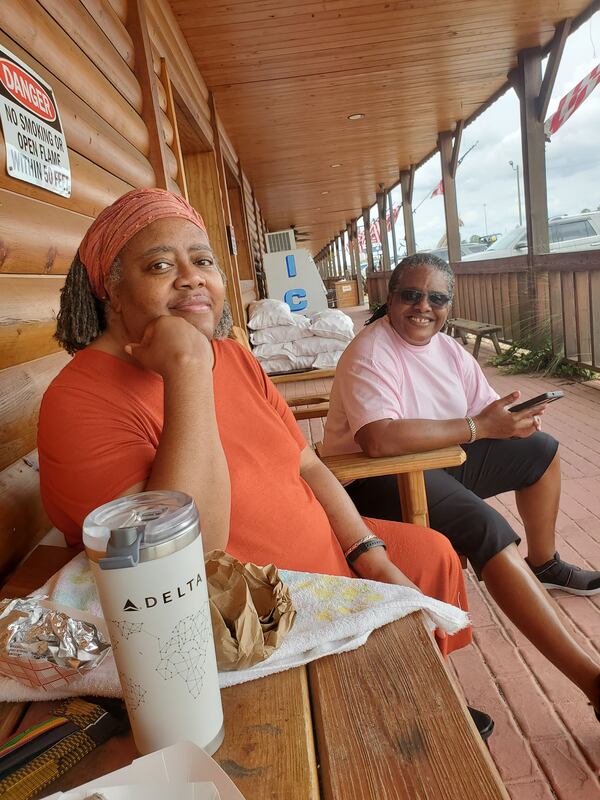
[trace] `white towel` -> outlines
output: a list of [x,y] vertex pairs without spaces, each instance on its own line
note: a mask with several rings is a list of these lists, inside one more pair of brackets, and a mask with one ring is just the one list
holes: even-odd
[[[324,656],[354,649],[364,644],[373,630],[418,610],[425,612],[431,630],[439,627],[450,635],[469,625],[469,615],[460,609],[426,596],[413,589],[360,579],[280,570],[281,579],[289,586],[292,600],[297,612],[295,623],[281,645],[270,658],[246,670],[220,673],[220,684],[222,688],[302,665]],[[55,692],[31,689],[9,678],[0,678],[0,700],[7,701],[50,699],[83,694],[103,696],[122,696],[112,652],[99,667]],[[102,613],[92,574],[85,553],[80,553],[34,594],[46,594],[53,603],[86,611],[101,617]]]

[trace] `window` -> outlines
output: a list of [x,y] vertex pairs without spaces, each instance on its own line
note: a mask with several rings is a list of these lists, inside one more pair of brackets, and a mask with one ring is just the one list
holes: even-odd
[[554,243],[575,239],[583,238],[595,235],[595,232],[588,220],[577,220],[576,221],[550,224],[550,241]]

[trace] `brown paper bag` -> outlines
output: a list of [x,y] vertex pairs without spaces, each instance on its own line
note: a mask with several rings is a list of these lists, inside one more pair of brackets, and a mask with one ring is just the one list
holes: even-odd
[[288,589],[281,581],[274,565],[262,567],[249,563],[244,565],[223,551],[215,550],[206,555],[206,572],[215,646],[219,670],[225,671],[248,668],[270,656],[279,645],[292,626],[296,615]]

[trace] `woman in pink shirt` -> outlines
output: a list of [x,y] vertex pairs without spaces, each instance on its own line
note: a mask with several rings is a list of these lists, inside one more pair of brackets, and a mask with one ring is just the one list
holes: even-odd
[[[489,385],[476,360],[453,339],[442,333],[454,289],[454,274],[446,262],[429,254],[419,254],[402,260],[391,275],[387,302],[348,347],[337,366],[324,439],[324,455],[362,451],[371,456],[401,455],[461,444],[468,455],[465,465],[425,472],[430,524],[449,538],[458,552],[466,555],[500,607],[541,652],[585,692],[598,712],[599,667],[564,628],[544,587],[586,596],[600,592],[600,573],[587,571],[563,561],[555,550],[555,527],[560,495],[560,463],[557,441],[540,431],[544,404],[511,414],[507,408],[519,399],[519,391],[500,398]],[[393,520],[401,520],[399,495],[394,475],[358,480],[345,487],[362,515]],[[484,500],[506,491],[515,491],[517,507],[525,528],[528,550],[527,565],[517,551],[519,537],[504,518]]]

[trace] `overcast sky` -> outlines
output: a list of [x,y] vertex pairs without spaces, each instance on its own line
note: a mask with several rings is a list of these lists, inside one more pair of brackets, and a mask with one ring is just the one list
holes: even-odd
[[[505,233],[519,224],[516,175],[509,164],[510,159],[521,169],[522,160],[518,101],[514,91],[510,90],[478,119],[463,131],[461,155],[477,142],[457,171],[457,185],[459,216],[463,223],[461,238],[468,240],[472,234],[482,235],[486,233]],[[547,178],[549,215],[576,214],[584,208],[596,209],[600,204],[600,84],[546,145]],[[548,116],[555,111],[561,98],[569,91],[600,62],[600,12],[596,14],[568,38],[550,102]],[[443,197],[428,198],[441,177],[439,154],[416,172],[413,204],[415,208],[427,197],[414,215],[417,249],[435,248],[445,231]],[[396,226],[399,253],[404,252],[404,233],[401,213]],[[400,202],[400,187],[393,192],[394,205]],[[524,205],[522,173],[520,178],[521,200]]]

